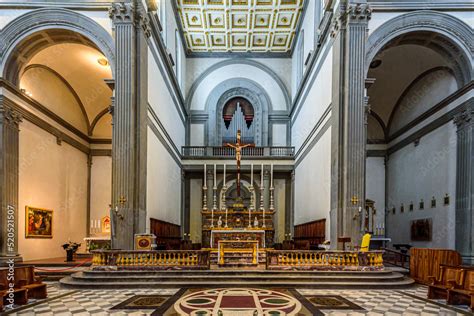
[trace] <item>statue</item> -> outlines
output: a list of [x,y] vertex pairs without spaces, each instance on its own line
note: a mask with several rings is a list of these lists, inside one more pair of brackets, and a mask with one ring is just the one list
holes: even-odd
[[243,145],[241,142],[241,132],[239,129],[237,132],[237,140],[235,144],[226,143],[225,146],[229,147],[234,148],[236,152],[237,170],[237,196],[240,197],[240,181],[241,177],[240,172],[241,153],[243,148],[250,147],[255,147],[255,145],[253,144],[247,144]]
[[219,228],[221,228],[223,222],[222,221],[222,216],[219,216],[218,222],[217,223]]
[[254,222],[254,227],[258,227],[259,224],[257,216],[256,215]]

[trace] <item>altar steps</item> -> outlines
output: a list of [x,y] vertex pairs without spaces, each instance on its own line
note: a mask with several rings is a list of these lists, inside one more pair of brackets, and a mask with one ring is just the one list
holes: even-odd
[[69,288],[168,288],[195,287],[286,287],[327,289],[367,288],[372,289],[405,288],[411,286],[415,282],[402,274],[391,270],[381,271],[352,272],[346,271],[273,271],[251,270],[210,270],[206,271],[117,271],[113,272],[97,271],[84,271],[73,274],[60,280],[60,284],[64,287]]

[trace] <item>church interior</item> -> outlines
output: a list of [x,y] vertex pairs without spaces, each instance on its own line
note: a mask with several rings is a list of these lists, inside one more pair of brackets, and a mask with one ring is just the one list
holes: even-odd
[[474,69],[474,6],[471,1],[383,0],[0,0],[0,315],[294,315],[472,315],[474,304]]

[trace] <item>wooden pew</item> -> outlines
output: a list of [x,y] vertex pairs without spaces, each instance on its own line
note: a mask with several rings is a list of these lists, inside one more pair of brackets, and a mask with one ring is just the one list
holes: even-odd
[[25,266],[21,267],[15,267],[15,284],[18,284],[18,288],[24,288],[28,290],[28,298],[42,299],[47,297],[47,285],[41,281],[41,277],[35,275],[34,268],[33,266]]
[[459,275],[461,271],[460,266],[440,265],[439,270],[437,276],[428,276],[428,279],[430,282],[428,289],[428,299],[446,299],[448,289],[453,287],[458,281]]
[[[2,300],[2,304],[6,303],[10,303],[6,301],[7,299],[9,287],[8,273],[8,269],[1,269],[0,272],[0,295],[3,299]],[[28,299],[28,290],[24,288],[18,287],[15,283],[15,286],[13,290],[14,296],[14,303],[19,305],[23,305],[27,303]]]
[[474,310],[474,267],[465,267],[461,269],[460,274],[458,281],[449,288],[447,292],[447,300],[448,304],[457,305],[462,305],[466,304],[470,306],[471,310]]

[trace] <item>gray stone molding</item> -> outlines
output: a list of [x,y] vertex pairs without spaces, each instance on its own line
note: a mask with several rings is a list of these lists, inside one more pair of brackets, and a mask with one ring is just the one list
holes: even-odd
[[473,63],[474,41],[472,28],[462,21],[451,15],[439,12],[426,10],[422,10],[404,14],[396,17],[386,22],[376,29],[370,36],[367,42],[367,49],[365,61],[365,73],[367,74],[369,69],[370,63],[379,52],[393,39],[401,35],[412,32],[429,31],[437,33],[446,37],[449,41],[453,43],[452,47],[446,47],[448,44],[443,45],[445,49],[458,50],[452,54],[460,59],[462,69],[465,73],[464,84],[466,84],[473,79]]
[[473,182],[474,176],[474,99],[471,99],[465,106],[463,111],[454,116],[453,122],[457,125],[457,152],[456,175],[456,226],[455,237],[456,249],[464,259],[465,263],[470,264],[474,264],[474,236],[473,232],[474,222],[473,210],[474,206],[474,186]]
[[263,64],[253,60],[249,59],[236,58],[232,58],[217,63],[213,65],[208,68],[201,74],[198,77],[193,83],[186,97],[186,108],[190,110],[191,105],[194,94],[197,89],[204,79],[216,70],[229,65],[242,64],[253,66],[260,69],[265,72],[273,78],[283,92],[285,98],[287,111],[289,111],[291,103],[290,95],[286,86],[283,82],[281,78],[269,67]]
[[80,13],[71,10],[60,8],[42,8],[25,13],[18,17],[6,25],[0,32],[0,53],[1,73],[6,77],[4,73],[5,67],[10,57],[13,53],[18,43],[30,35],[38,31],[48,29],[63,29],[79,33],[94,43],[97,47],[107,58],[111,67],[113,76],[115,76],[115,45],[113,40],[109,33],[100,25],[88,17]]
[[208,113],[207,130],[207,139],[206,144],[212,146],[218,145],[221,135],[222,114],[223,108],[227,101],[235,97],[244,97],[254,106],[255,112],[254,122],[256,125],[256,142],[257,146],[268,146],[268,114],[271,110],[271,101],[265,90],[258,84],[251,80],[243,78],[235,78],[226,80],[215,87],[209,95],[206,101],[206,112]]

